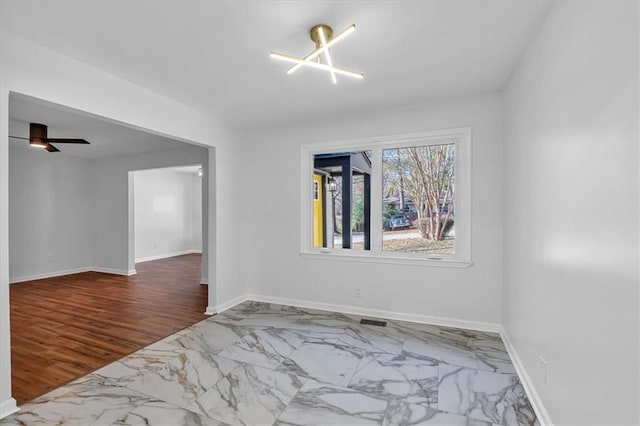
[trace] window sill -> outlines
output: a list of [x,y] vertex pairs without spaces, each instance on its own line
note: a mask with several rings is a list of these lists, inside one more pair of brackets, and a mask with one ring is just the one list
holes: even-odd
[[465,260],[444,258],[433,258],[402,256],[395,256],[391,254],[382,255],[369,253],[361,251],[357,252],[335,251],[321,251],[302,251],[299,256],[314,259],[340,261],[373,263],[410,265],[427,267],[448,268],[463,269],[468,268],[474,263]]

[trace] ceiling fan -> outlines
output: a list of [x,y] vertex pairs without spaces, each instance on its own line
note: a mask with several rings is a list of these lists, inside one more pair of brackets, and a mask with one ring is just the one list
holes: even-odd
[[45,149],[49,152],[59,152],[61,151],[50,143],[86,144],[90,144],[90,142],[84,139],[68,138],[47,138],[47,125],[36,123],[30,123],[30,132],[28,138],[16,136],[8,136],[11,138],[28,140],[31,147],[40,147]]

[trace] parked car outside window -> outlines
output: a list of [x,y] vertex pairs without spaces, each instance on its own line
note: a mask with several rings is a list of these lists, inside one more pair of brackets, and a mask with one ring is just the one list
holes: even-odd
[[410,227],[410,221],[403,215],[392,215],[389,220],[389,224],[391,228],[391,230],[395,230],[401,228],[406,228]]

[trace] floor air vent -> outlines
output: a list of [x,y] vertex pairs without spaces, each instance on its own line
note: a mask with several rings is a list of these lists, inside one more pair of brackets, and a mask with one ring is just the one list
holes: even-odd
[[367,319],[361,319],[360,324],[367,325],[371,325],[375,326],[386,327],[387,323],[386,321],[377,320]]

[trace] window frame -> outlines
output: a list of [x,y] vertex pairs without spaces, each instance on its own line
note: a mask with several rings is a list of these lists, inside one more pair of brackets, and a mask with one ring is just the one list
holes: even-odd
[[[323,259],[385,263],[415,264],[425,266],[466,268],[472,264],[471,251],[471,166],[471,127],[455,128],[422,132],[305,144],[301,144],[301,169],[300,252],[301,256]],[[454,255],[427,255],[413,252],[386,252],[382,250],[383,235],[382,222],[382,150],[420,146],[449,144],[455,143],[456,205],[455,246]],[[371,165],[371,249],[367,251],[337,248],[324,248],[313,247],[313,189],[314,155],[350,151],[368,151],[372,152]]]

